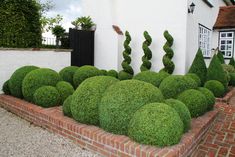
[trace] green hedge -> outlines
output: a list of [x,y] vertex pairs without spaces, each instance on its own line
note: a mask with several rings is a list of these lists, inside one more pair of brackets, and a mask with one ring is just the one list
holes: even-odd
[[12,95],[11,94],[9,87],[9,80],[8,80],[6,81],[5,81],[3,85],[2,90],[4,93],[4,94],[8,95]]
[[197,89],[206,97],[207,103],[207,107],[208,105],[207,110],[209,111],[213,109],[215,102],[216,101],[215,98],[214,94],[208,89],[203,87],[201,87]]
[[62,108],[63,112],[65,116],[72,117],[71,108],[70,108],[72,100],[72,95],[71,95],[68,97],[67,98],[64,102]]
[[75,86],[73,82],[73,77],[75,73],[78,69],[80,67],[74,66],[68,66],[70,67],[66,67],[62,69],[59,73],[59,74],[64,81],[69,82],[72,86],[73,84],[74,89],[75,87]]
[[56,84],[56,88],[60,94],[60,105],[62,105],[65,100],[66,100],[68,96],[72,95],[74,93],[74,89],[72,85],[70,83],[63,81],[61,81]]
[[207,81],[204,86],[204,87],[208,89],[213,93],[215,97],[223,97],[226,91],[222,83],[216,80],[209,80],[211,81]]

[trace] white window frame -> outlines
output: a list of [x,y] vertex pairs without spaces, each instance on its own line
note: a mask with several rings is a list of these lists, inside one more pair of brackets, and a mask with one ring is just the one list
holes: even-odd
[[[229,59],[233,57],[234,51],[234,44],[235,32],[233,31],[223,31],[219,32],[219,49],[222,53],[223,54],[225,59]],[[228,36],[231,35],[233,36]]]
[[198,41],[199,43],[198,44],[200,49],[202,50],[204,58],[210,58],[211,56],[211,40],[212,30],[200,24],[199,25],[199,41]]

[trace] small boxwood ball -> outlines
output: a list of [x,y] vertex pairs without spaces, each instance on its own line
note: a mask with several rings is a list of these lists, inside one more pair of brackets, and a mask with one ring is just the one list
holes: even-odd
[[164,79],[170,75],[171,74],[165,73],[167,72],[162,72],[158,73],[151,71],[143,71],[145,72],[141,72],[134,76],[133,79],[139,80],[142,81],[153,84],[154,86],[159,87],[161,83]]
[[111,76],[117,78],[118,78],[118,72],[114,70],[110,70],[107,72],[107,76]]
[[181,119],[184,124],[184,132],[186,132],[190,129],[191,123],[191,115],[189,110],[186,105],[182,102],[178,100],[174,99],[168,99],[164,102],[168,105],[176,110],[179,115]]
[[95,76],[97,77],[92,77],[85,80],[77,89],[73,95],[73,98],[71,106],[71,111],[74,119],[82,123],[95,125],[99,125],[99,121],[98,106],[101,100],[103,94],[108,87],[118,82],[119,80],[110,76]]
[[11,93],[11,95],[16,97],[19,98],[23,98],[22,89],[22,83],[26,75],[30,72],[36,69],[38,69],[38,67],[34,66],[24,66],[20,68],[15,71],[10,78],[9,82],[9,86]]
[[2,90],[4,93],[4,94],[8,95],[12,95],[11,94],[9,87],[9,80],[8,80],[3,84]]
[[103,70],[100,70],[101,75],[106,76],[107,74],[107,70],[101,69]]
[[35,91],[39,88],[43,86],[56,86],[57,83],[62,80],[58,73],[53,70],[45,68],[40,68],[42,69],[38,69],[34,70],[27,74],[23,81],[22,86],[22,92],[25,99],[26,100],[32,102],[33,102],[33,95]]
[[235,85],[235,73],[231,73],[229,74],[230,76],[230,80],[229,85],[234,87]]
[[144,105],[149,103],[156,102],[163,102],[164,98],[160,90],[156,87],[151,84],[142,81],[136,80],[124,80],[126,81],[121,81],[109,87],[105,92],[103,96],[99,105],[99,114],[100,126],[104,129],[108,131],[116,134],[120,134],[127,135],[127,131],[128,125],[134,113],[140,108]]
[[199,91],[203,94],[204,94],[205,98],[206,97],[208,109],[207,107],[208,112],[209,111],[213,109],[215,102],[216,101],[215,98],[214,94],[208,89],[203,87],[198,88]]
[[176,98],[178,94],[179,94],[184,91],[188,89],[195,89],[197,88],[197,84],[192,78],[184,76],[178,75],[171,75],[163,80],[160,85],[159,89],[161,90],[163,94],[166,99],[172,98]]
[[182,101],[188,108],[192,117],[194,118],[203,115],[207,110],[207,102],[206,98],[201,92],[194,89],[190,89],[183,92],[178,96],[178,100]]
[[215,97],[223,97],[225,93],[225,88],[222,83],[216,80],[209,80],[211,81],[207,81],[204,86],[204,87],[208,89],[213,93]]
[[70,117],[72,117],[71,108],[70,108],[72,100],[72,95],[71,95],[68,97],[67,98],[64,102],[62,107],[64,115]]
[[129,80],[133,78],[133,75],[130,74],[124,71],[120,71],[118,74],[118,79],[121,80]]
[[225,71],[229,73],[235,73],[235,69],[232,65],[222,64],[222,66],[224,70]]
[[201,80],[200,79],[196,74],[192,73],[189,73],[184,76],[192,78],[197,84],[199,88],[201,85]]
[[62,105],[65,100],[66,100],[68,96],[72,95],[74,93],[74,89],[72,85],[70,83],[63,81],[61,81],[57,83],[56,86],[57,89],[60,94],[61,99],[60,104]]
[[76,88],[86,79],[91,77],[96,76],[102,75],[102,72],[100,70],[93,66],[85,65],[87,66],[83,66],[78,69],[75,73],[73,78],[73,82]]
[[140,143],[142,144],[159,146],[161,147],[174,145],[179,143],[181,138],[183,134],[183,128],[184,128],[182,120],[180,118],[179,114],[171,107],[165,104],[161,103],[153,103],[145,105],[135,112],[130,122],[128,132],[128,136],[135,141]]
[[73,79],[74,74],[79,67],[75,66],[68,66],[70,67],[66,67],[62,69],[59,73],[59,74],[64,81],[68,82],[72,85],[74,86]]
[[52,86],[43,86],[39,88],[35,91],[34,96],[33,94],[35,104],[46,108],[53,107],[57,106],[60,101],[60,95],[56,88]]

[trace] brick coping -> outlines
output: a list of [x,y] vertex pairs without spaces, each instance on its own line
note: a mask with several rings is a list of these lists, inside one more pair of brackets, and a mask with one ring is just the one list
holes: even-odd
[[235,88],[231,87],[229,88],[229,92],[225,94],[226,95],[222,98],[216,98],[216,102],[219,103],[224,103],[228,104],[229,102],[229,101],[235,93]]
[[120,135],[116,135],[106,132],[98,127],[85,125],[77,122],[70,118],[64,116],[61,110],[61,107],[57,107],[46,109],[40,107],[20,99],[15,98],[11,96],[4,95],[0,95],[0,107],[4,108],[9,111],[19,116],[24,119],[55,133],[59,134],[72,140],[76,142],[81,147],[89,150],[94,151],[102,155],[109,157],[115,157],[119,156],[124,157],[129,157],[133,156],[140,157],[156,157],[162,156],[167,157],[188,156],[198,144],[203,137],[203,136],[210,127],[216,118],[218,111],[216,110],[209,112],[202,116],[196,119],[192,119],[191,129],[188,133],[184,134],[179,144],[169,147],[159,148],[157,147],[144,145],[134,142],[129,138],[125,136]]

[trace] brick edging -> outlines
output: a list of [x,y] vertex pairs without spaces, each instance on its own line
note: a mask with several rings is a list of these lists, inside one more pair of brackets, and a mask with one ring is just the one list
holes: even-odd
[[151,146],[142,145],[132,141],[128,137],[124,136],[111,134],[106,132],[98,127],[85,125],[77,122],[67,117],[63,116],[63,114],[60,107],[45,109],[22,100],[9,96],[4,95],[0,95],[0,106],[13,113],[33,123],[38,126],[45,128],[55,133],[57,133],[74,141],[80,146],[86,149],[91,150],[108,157],[115,157],[119,156],[124,157],[134,156],[141,157],[151,157],[162,156],[166,157],[181,156],[185,156],[189,155],[194,148],[202,138],[206,131],[208,130],[218,114],[217,110],[212,111],[207,113],[203,116],[192,120],[192,128],[188,133],[184,134],[182,138],[180,143],[174,146],[169,147],[159,148]]

